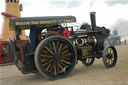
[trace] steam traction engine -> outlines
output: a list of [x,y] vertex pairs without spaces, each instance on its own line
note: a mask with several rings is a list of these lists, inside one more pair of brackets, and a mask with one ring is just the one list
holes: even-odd
[[[16,39],[15,41],[11,41],[9,47],[9,56],[16,61],[15,62],[15,63],[18,68],[23,74],[34,73],[39,73],[45,77],[49,79],[57,79],[62,78],[66,76],[72,71],[78,60],[81,60],[84,65],[88,66],[92,65],[96,57],[97,58],[103,58],[103,62],[106,67],[109,68],[114,67],[117,61],[117,53],[115,47],[111,46],[104,46],[104,42],[107,37],[108,37],[110,33],[109,29],[107,29],[104,27],[98,27],[96,26],[95,17],[95,12],[91,12],[90,14],[91,18],[91,26],[87,24],[85,24],[81,25],[80,29],[75,31],[74,32],[73,27],[68,27],[67,25],[63,26],[61,24],[76,22],[76,18],[73,16],[63,16],[45,17],[15,18],[11,19],[10,26],[11,30],[14,30],[16,33]],[[28,40],[20,40],[19,35],[20,37],[21,31],[26,29],[30,29],[30,41]],[[36,34],[31,34],[31,32],[34,32]],[[31,31],[31,29],[34,29],[34,31]]]

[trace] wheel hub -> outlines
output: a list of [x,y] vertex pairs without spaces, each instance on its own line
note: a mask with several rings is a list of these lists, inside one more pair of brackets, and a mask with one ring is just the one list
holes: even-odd
[[107,57],[109,59],[113,58],[112,57],[112,54],[108,54]]
[[61,60],[61,54],[60,53],[56,53],[54,56],[56,61],[57,61],[57,62]]

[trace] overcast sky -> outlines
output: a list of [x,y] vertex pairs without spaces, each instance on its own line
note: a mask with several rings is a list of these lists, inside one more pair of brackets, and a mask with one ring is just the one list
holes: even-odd
[[[97,25],[101,26],[105,26],[110,29],[114,29],[115,27],[119,30],[119,34],[124,37],[128,36],[128,10],[128,0],[20,0],[20,4],[21,2],[23,6],[23,12],[21,12],[22,17],[26,17],[43,16],[55,16],[68,15],[72,15],[76,16],[77,20],[77,22],[81,23],[86,22],[90,23],[90,19],[89,14],[90,11],[96,11],[96,17]],[[5,12],[5,0],[0,0],[0,12]],[[0,17],[0,31],[2,27],[2,25],[3,18],[1,15]]]

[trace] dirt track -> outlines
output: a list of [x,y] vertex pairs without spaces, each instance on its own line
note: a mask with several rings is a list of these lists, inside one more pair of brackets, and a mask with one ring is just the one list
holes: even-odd
[[69,76],[63,79],[53,81],[47,80],[41,76],[37,75],[39,76],[33,74],[29,75],[24,75],[20,73],[14,65],[4,66],[0,66],[0,85],[128,85],[128,45],[125,45],[121,46],[117,46],[118,56],[118,60],[117,65],[113,68],[108,69],[104,67],[102,60],[103,59],[96,60],[98,59],[96,59],[94,64],[90,67],[86,67],[80,62],[77,64],[75,68]]

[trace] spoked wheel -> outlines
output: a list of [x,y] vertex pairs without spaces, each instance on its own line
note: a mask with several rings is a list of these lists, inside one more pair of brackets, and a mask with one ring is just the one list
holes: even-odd
[[90,58],[86,58],[81,60],[84,65],[89,66],[90,66],[94,63],[95,57],[88,57]]
[[114,67],[116,65],[117,61],[117,53],[115,47],[111,46],[109,46],[105,48],[103,52],[103,61],[104,65],[108,68]]
[[45,77],[49,79],[57,79],[62,78],[69,74],[72,70],[74,67],[75,66],[77,57],[75,48],[74,48],[69,40],[61,36],[55,36],[57,35],[53,36],[52,36],[45,39],[39,44],[36,50],[35,55],[35,64],[39,72]]

